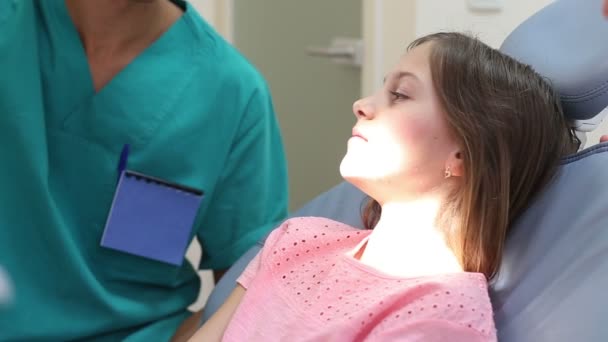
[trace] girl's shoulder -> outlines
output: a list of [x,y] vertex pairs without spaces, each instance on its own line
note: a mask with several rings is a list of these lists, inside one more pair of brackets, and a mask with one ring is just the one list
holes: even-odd
[[270,245],[285,247],[286,244],[293,248],[298,246],[302,247],[306,245],[311,247],[339,245],[354,246],[359,241],[369,234],[371,231],[356,228],[343,223],[326,218],[320,217],[295,217],[287,220],[273,232],[267,241],[266,246]]
[[372,231],[354,228],[343,223],[320,217],[298,217],[286,220],[283,224],[274,230],[267,239],[264,246],[265,259],[276,267],[287,267],[297,260],[299,263],[312,261],[318,264],[319,260],[332,259],[351,250]]
[[323,217],[305,216],[307,217],[296,217],[286,220],[281,227],[291,232],[291,233],[303,231],[308,232],[314,232],[337,233],[357,231],[363,231],[359,229],[338,221]]

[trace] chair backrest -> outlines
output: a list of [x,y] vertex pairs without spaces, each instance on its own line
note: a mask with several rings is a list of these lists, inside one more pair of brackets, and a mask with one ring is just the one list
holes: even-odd
[[608,341],[608,297],[603,294],[608,285],[608,186],[607,182],[608,156],[608,142],[581,152],[565,160],[554,183],[537,199],[512,228],[508,238],[499,275],[491,285],[491,294],[500,341]]
[[[608,286],[608,143],[588,149],[566,159],[555,182],[532,205],[511,229],[499,275],[492,285],[492,296],[500,341],[608,341],[608,297],[602,293]],[[511,33],[502,45],[501,50],[522,62],[532,65],[539,73],[548,78],[559,91],[566,116],[572,120],[578,131],[590,131],[598,125],[607,113],[608,101],[608,22],[601,14],[602,0],[560,0],[552,3],[527,20]]]

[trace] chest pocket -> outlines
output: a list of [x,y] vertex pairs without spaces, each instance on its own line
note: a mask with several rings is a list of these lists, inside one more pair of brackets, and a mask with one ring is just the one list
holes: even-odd
[[[102,247],[100,244],[116,187],[117,177],[116,164],[120,150],[105,149],[100,145],[62,131],[52,130],[49,133],[49,156],[50,160],[49,189],[61,218],[59,223],[67,229],[84,261],[97,277],[110,281],[154,284],[160,286],[171,286],[196,275],[186,259],[178,266]],[[190,242],[195,234],[194,230],[190,235]]]
[[[64,219],[73,227],[73,234],[83,243],[82,252],[94,273],[107,281],[122,283],[142,283],[170,287],[196,276],[187,260],[177,266],[101,247],[100,243],[116,187],[118,174],[117,169],[123,144],[131,144],[131,154],[128,161],[128,168],[145,174],[206,191],[209,180],[197,170],[193,156],[186,154],[191,148],[179,141],[191,113],[178,120],[171,120],[174,115],[180,115],[178,93],[192,81],[188,75],[178,77],[161,72],[153,76],[156,72],[138,70],[147,64],[140,61],[129,67],[100,92],[85,100],[55,125],[49,128],[51,139],[50,161],[53,183],[52,191],[59,198]],[[163,93],[159,84],[170,84],[173,88]],[[54,118],[58,118],[62,113],[55,113]],[[189,122],[191,126],[198,126],[198,123]],[[195,235],[192,231],[190,239]]]
[[149,175],[205,191],[212,178],[201,174],[192,155],[184,155],[194,148],[179,141],[186,126],[199,126],[191,121],[195,116],[180,114],[180,98],[199,73],[200,65],[194,37],[188,20],[182,18],[113,78],[106,86],[96,93],[92,91],[92,85],[85,54],[76,32],[71,26],[61,26],[48,34],[47,41],[52,42],[58,39],[65,45],[66,52],[49,43],[57,58],[46,58],[44,67],[47,116],[47,130],[49,135],[50,185],[65,226],[69,227],[80,252],[96,277],[110,281],[154,284],[160,286],[172,286],[197,275],[185,259],[181,267],[101,247],[100,243],[116,187],[119,156],[124,144],[132,145],[128,168]]

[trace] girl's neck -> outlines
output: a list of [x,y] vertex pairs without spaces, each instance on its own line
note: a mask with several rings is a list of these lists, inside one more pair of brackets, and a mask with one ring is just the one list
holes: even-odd
[[404,277],[414,277],[447,273],[462,272],[462,268],[453,252],[446,244],[442,233],[436,226],[435,222],[440,206],[440,201],[436,198],[427,198],[420,200],[383,203],[381,217],[370,236],[367,242],[357,254],[361,262],[389,275]]

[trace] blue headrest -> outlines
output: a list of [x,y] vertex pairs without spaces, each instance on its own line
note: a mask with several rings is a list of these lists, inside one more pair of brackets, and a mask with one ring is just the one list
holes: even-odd
[[[563,107],[567,118],[578,121],[593,119],[608,106],[608,20],[601,15],[602,0],[558,0],[547,6],[524,22],[509,35],[501,46],[501,51],[521,61],[534,67],[537,72],[551,80],[561,96]],[[576,129],[587,131],[591,129],[583,126]]]

